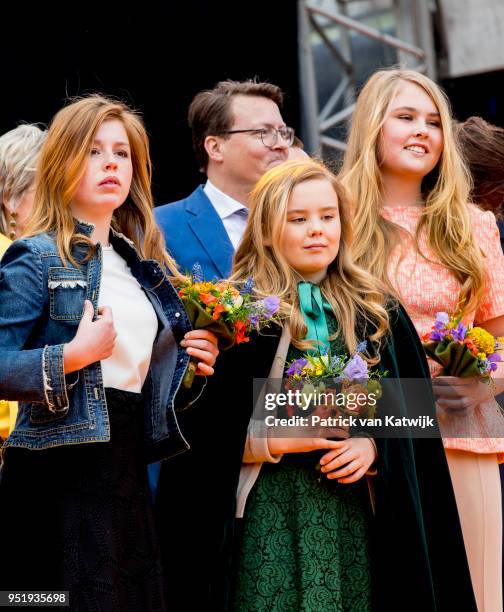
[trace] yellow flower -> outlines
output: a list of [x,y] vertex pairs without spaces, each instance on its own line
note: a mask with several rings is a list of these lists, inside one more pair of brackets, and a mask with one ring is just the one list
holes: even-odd
[[483,360],[486,359],[486,354],[484,353],[478,353],[477,356],[478,358]]
[[491,354],[494,352],[495,341],[494,337],[490,333],[483,329],[479,327],[475,327],[469,330],[467,335],[473,342],[482,353]]
[[199,293],[207,293],[211,291],[214,287],[214,285],[210,282],[202,282],[200,283],[195,283],[192,288]]

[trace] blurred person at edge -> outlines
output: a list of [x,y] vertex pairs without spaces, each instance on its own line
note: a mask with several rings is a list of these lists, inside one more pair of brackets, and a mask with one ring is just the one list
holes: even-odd
[[[501,245],[504,251],[504,129],[492,124],[477,116],[471,116],[465,122],[455,123],[455,130],[462,152],[469,167],[473,181],[471,196],[472,201],[483,209],[492,211],[496,217],[500,235]],[[504,516],[504,496],[502,492],[504,488],[504,463],[500,463],[500,468],[502,512]],[[504,583],[504,562],[503,564],[503,585]]]
[[455,123],[455,132],[472,177],[472,183],[471,200],[482,209],[492,211],[496,217],[500,232],[501,243],[504,251],[504,129],[490,123],[479,117],[473,116],[463,122]]
[[176,410],[196,400],[200,385],[183,396],[178,392],[190,355],[198,358],[198,374],[211,375],[217,352],[215,336],[204,330],[191,330],[184,307],[171,283],[181,280],[174,261],[166,254],[163,238],[153,219],[148,138],[140,117],[121,103],[94,94],[69,104],[55,115],[40,154],[33,217],[24,237],[12,242],[0,264],[0,395],[20,402],[15,427],[4,444],[0,491],[0,524],[10,526],[1,537],[8,554],[0,574],[1,589],[69,591],[71,608],[82,610],[165,610],[161,565],[147,483],[146,464],[187,450],[188,445],[177,422]]
[[[32,209],[35,186],[35,176],[37,160],[46,132],[35,125],[23,124],[0,136],[0,260],[12,240],[18,237],[23,231]],[[17,409],[16,403],[0,399],[0,439],[5,439],[14,423]]]
[[[470,176],[455,140],[449,102],[441,88],[426,76],[411,70],[388,69],[376,72],[366,83],[357,100],[341,175],[354,205],[355,255],[358,263],[386,283],[402,301],[421,338],[431,331],[436,312],[461,313],[464,324],[476,323],[495,336],[504,336],[504,260],[494,215],[469,204]],[[504,363],[498,365],[493,385],[481,383],[479,379],[438,376],[442,367],[430,362],[434,390],[446,454],[457,502],[476,601],[480,612],[502,612],[501,558],[502,522],[498,463],[504,458],[504,419],[494,397],[504,389]]]
[[0,136],[0,193],[1,197],[0,216],[0,234],[13,240],[22,234],[32,212],[35,189],[35,177],[37,161],[46,133],[35,125],[23,124]]

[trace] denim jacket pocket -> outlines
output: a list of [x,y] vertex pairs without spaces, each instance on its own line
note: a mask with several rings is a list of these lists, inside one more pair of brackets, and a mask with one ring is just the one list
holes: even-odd
[[68,409],[56,412],[50,410],[45,402],[31,402],[29,405],[30,422],[33,424],[37,424],[41,425],[57,421],[66,417],[68,413]]
[[55,320],[70,321],[79,322],[82,317],[87,285],[86,276],[79,270],[74,268],[56,267],[50,267],[48,273],[48,285],[50,300],[50,317]]

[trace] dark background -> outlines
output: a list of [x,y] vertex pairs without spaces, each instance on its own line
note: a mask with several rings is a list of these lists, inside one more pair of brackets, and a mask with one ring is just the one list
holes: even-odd
[[451,101],[455,116],[458,120],[462,121],[473,115],[478,115],[490,122],[504,127],[504,71],[496,71],[477,75],[444,80],[442,84]]
[[297,14],[295,0],[254,0],[250,2],[219,0],[166,0],[136,2],[132,11],[123,3],[71,3],[60,9],[46,2],[43,8],[11,7],[9,17],[2,11],[2,37],[3,60],[1,69],[2,111],[0,115],[0,133],[10,130],[22,121],[47,123],[68,97],[97,91],[119,97],[142,112],[151,140],[151,151],[154,167],[153,191],[156,203],[163,203],[187,195],[202,179],[192,156],[191,138],[186,119],[187,108],[194,95],[202,89],[213,87],[217,81],[229,78],[239,80],[255,77],[280,85],[286,95],[283,116],[287,123],[298,129],[298,103]]
[[[299,130],[299,95],[297,44],[297,0],[256,0],[248,2],[225,0],[148,1],[135,3],[133,11],[120,4],[86,2],[78,12],[78,5],[43,3],[37,7],[11,6],[8,12],[2,9],[2,32],[1,41],[3,57],[1,72],[2,108],[0,115],[0,134],[13,128],[21,121],[47,123],[68,97],[97,91],[119,97],[142,112],[150,136],[154,171],[153,189],[156,203],[164,203],[185,196],[202,180],[192,156],[190,132],[186,120],[187,108],[192,98],[199,90],[212,87],[219,80],[230,78],[240,80],[256,76],[279,85],[286,93],[283,115],[286,122]],[[444,81],[458,120],[476,113],[493,122],[504,126],[504,72]]]

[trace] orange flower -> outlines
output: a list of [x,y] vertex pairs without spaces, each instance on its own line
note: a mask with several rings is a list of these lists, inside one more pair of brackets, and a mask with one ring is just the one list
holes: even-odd
[[220,314],[223,312],[225,312],[225,309],[223,305],[221,304],[217,304],[214,309],[213,312],[212,317],[214,320],[218,320],[220,318]]
[[244,322],[240,321],[236,321],[235,323],[234,321],[234,328],[236,332],[236,334],[235,338],[236,344],[238,344],[249,341],[249,339],[246,335],[246,325]]
[[205,305],[210,305],[217,301],[217,298],[209,293],[201,293],[199,294],[199,298]]
[[215,289],[222,293],[223,292],[229,289],[230,287],[229,283],[224,281],[220,281],[222,282],[218,282],[215,286]]
[[471,352],[475,355],[477,355],[479,352],[478,348],[475,345],[469,338],[464,339],[464,343]]

